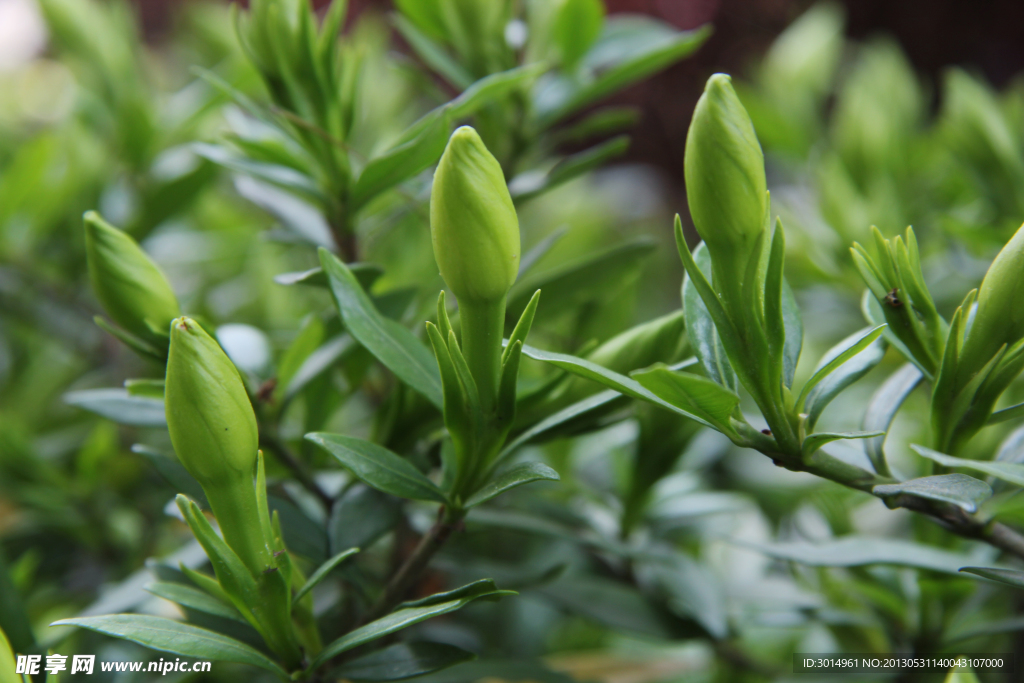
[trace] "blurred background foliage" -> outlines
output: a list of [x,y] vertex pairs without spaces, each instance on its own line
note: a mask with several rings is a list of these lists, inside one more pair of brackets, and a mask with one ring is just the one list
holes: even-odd
[[[335,201],[359,183],[353,172],[405,142],[401,136],[479,79],[517,68],[525,79],[542,59],[547,95],[502,107],[461,108],[499,158],[517,200],[528,270],[509,298],[513,320],[538,286],[544,293],[531,344],[636,368],[638,359],[620,355],[644,343],[653,360],[680,360],[679,335],[607,343],[621,331],[677,310],[682,269],[672,248],[671,214],[685,211],[681,155],[693,104],[710,72],[731,72],[765,149],[774,209],[788,228],[787,267],[805,318],[805,358],[814,358],[861,326],[862,287],[847,250],[876,224],[889,238],[914,225],[932,293],[947,318],[1024,216],[1024,67],[1018,5],[1003,1],[984,17],[951,3],[699,2],[608,2],[608,12],[644,12],[688,31],[713,22],[715,31],[643,74],[654,76],[624,91],[586,90],[586,57],[529,27],[495,23],[491,55],[453,43],[439,59],[430,20],[416,17],[416,3],[352,2],[342,49],[358,56],[360,78],[340,73],[333,85],[358,105],[337,113],[308,104],[318,99],[277,91],[255,43],[239,44],[227,4],[1,0],[0,7],[0,455],[0,623],[17,651],[50,648],[124,659],[152,656],[128,643],[46,628],[56,618],[131,609],[171,614],[172,606],[143,592],[147,558],[167,556],[151,570],[199,561],[184,524],[164,512],[174,492],[149,449],[169,451],[165,430],[144,415],[126,418],[115,401],[104,418],[75,406],[75,393],[160,375],[92,323],[99,308],[87,285],[81,215],[94,207],[138,240],[168,274],[184,309],[209,321],[256,391],[276,397],[274,438],[293,445],[330,491],[344,478],[300,437],[315,428],[400,440],[384,399],[390,380],[363,350],[338,350],[339,322],[327,292],[296,274],[318,266],[313,244],[384,268],[374,286],[379,308],[413,327],[429,315],[440,287],[426,223],[430,161],[359,205]],[[436,681],[756,681],[784,677],[793,651],[958,653],[1020,650],[1020,597],[903,552],[882,561],[881,538],[916,539],[985,563],[992,553],[866,495],[774,467],[769,460],[648,408],[617,405],[600,419],[530,451],[559,471],[563,483],[511,496],[498,507],[479,511],[435,563],[427,591],[489,575],[521,596],[417,627],[422,636],[480,652],[481,660],[435,675]],[[926,471],[906,445],[927,431],[927,397],[913,394],[892,428],[888,455],[906,475]],[[315,558],[345,540],[345,529],[331,529],[288,483],[279,485]],[[824,414],[831,428],[858,428],[863,403],[899,362],[891,356]],[[388,509],[377,552],[365,561],[385,564],[422,528],[422,511]],[[598,385],[558,379],[539,363],[525,362],[523,386],[563,385],[540,409],[546,415],[598,391]],[[1001,426],[985,432],[971,447],[986,460],[999,447],[1020,449],[1020,433]],[[992,517],[1021,527],[1024,508],[1010,498]],[[252,162],[283,164],[296,173],[283,181]],[[650,549],[671,551],[673,568],[643,559]],[[216,665],[210,680],[235,680],[240,670]],[[345,144],[324,145],[309,120]],[[270,461],[271,476],[287,477],[283,463]]]

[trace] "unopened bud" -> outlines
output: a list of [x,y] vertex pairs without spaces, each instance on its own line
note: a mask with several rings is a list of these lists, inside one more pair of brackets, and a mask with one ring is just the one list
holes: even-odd
[[972,372],[981,368],[994,356],[1002,345],[1011,346],[1024,337],[1024,227],[1023,225],[997,255],[987,272],[978,291],[976,312],[961,353],[962,367]]
[[167,280],[158,267],[130,236],[106,222],[95,212],[89,211],[84,217],[88,269],[93,290],[105,310],[115,323],[137,337],[165,350],[170,322],[180,314],[179,304]]
[[460,302],[491,302],[503,299],[514,282],[518,273],[520,254],[520,240],[518,219],[499,163],[487,149],[474,129],[464,126],[453,133],[435,173],[430,206],[431,230],[434,253],[441,275]]

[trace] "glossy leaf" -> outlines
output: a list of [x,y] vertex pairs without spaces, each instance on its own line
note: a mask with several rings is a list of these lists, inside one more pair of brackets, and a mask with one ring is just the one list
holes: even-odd
[[[885,354],[885,343],[881,338],[877,338],[822,379],[807,395],[804,411],[808,414],[807,428],[812,431],[824,409],[838,394],[869,372],[881,361]],[[824,367],[859,341],[863,333],[859,332],[848,337],[826,352],[818,366]]]
[[398,323],[381,316],[350,270],[340,261],[327,251],[320,249],[321,264],[329,279],[334,297],[348,331],[354,337],[382,363],[410,387],[422,394],[436,406],[443,409],[442,387],[436,364],[430,351],[407,329]]
[[302,196],[309,200],[320,203],[324,199],[312,178],[289,167],[261,161],[255,161],[237,154],[222,146],[203,143],[197,143],[192,146],[194,151],[201,156],[232,171],[246,175]]
[[403,16],[398,16],[394,18],[395,27],[417,55],[431,69],[440,75],[453,86],[460,90],[464,90],[470,87],[474,80],[471,74],[447,53],[445,49]]
[[642,261],[654,252],[656,245],[649,240],[639,239],[619,245],[597,253],[588,255],[516,282],[508,295],[507,316],[515,320],[520,316],[537,289],[542,290],[545,302],[542,312],[546,317],[602,297],[603,293],[617,291],[628,278],[636,274]]
[[271,672],[286,680],[288,676],[280,666],[264,655],[246,644],[218,633],[161,617],[135,614],[117,614],[104,616],[71,618],[53,622],[52,626],[66,625],[77,626],[115,637],[132,641],[149,648],[189,657],[218,661],[234,662],[258,667]]
[[[682,290],[682,296],[688,337],[696,354],[709,378],[734,393],[739,392],[739,382],[720,340],[717,330],[705,304],[688,274],[684,279]],[[692,253],[693,260],[710,282],[712,276],[712,267],[710,253],[702,241]]]
[[604,165],[609,161],[624,154],[628,150],[630,142],[629,136],[621,135],[582,151],[564,158],[543,174],[528,172],[511,180],[509,184],[510,193],[516,202],[522,202],[554,189],[559,186]]
[[442,670],[457,664],[475,659],[476,655],[454,646],[442,643],[420,642],[398,643],[348,662],[332,672],[332,677],[358,682],[369,682],[401,680]]
[[62,397],[65,403],[91,412],[120,424],[139,427],[166,428],[166,420],[163,401],[158,399],[130,395],[127,390],[115,388],[103,388],[68,392]]
[[377,490],[406,499],[425,500],[447,503],[447,499],[442,491],[407,460],[380,445],[360,439],[337,434],[321,433],[307,434],[305,438],[323,448],[334,456],[360,480]]
[[[863,417],[862,427],[864,431],[872,431],[887,432],[896,414],[905,400],[924,376],[918,367],[910,363],[906,363],[888,378],[875,392],[869,401]],[[877,473],[888,474],[889,470],[884,451],[885,435],[865,439],[864,448]]]
[[468,498],[463,507],[470,508],[483,503],[509,490],[528,483],[542,480],[559,481],[559,474],[543,463],[535,462],[530,462],[514,466],[493,476],[490,481]]
[[922,569],[949,574],[955,574],[970,561],[969,556],[914,542],[863,536],[846,536],[838,539],[815,543],[800,541],[794,542],[763,544],[734,541],[737,545],[749,547],[773,558],[814,566],[827,567],[852,567],[878,565],[892,565]]
[[849,432],[821,432],[812,434],[806,437],[801,445],[804,456],[809,456],[828,443],[839,440],[872,438],[880,436],[884,436],[884,432],[874,432],[853,431]]
[[978,567],[968,566],[960,569],[961,572],[972,574],[1022,590],[1024,590],[1024,571],[1014,569],[987,567]]
[[978,461],[950,456],[913,443],[910,448],[923,457],[933,461],[945,467],[967,469],[986,474],[1015,485],[1024,487],[1024,464],[1010,462],[990,461]]
[[370,160],[356,181],[350,199],[352,212],[357,211],[379,194],[418,174],[436,162],[444,151],[448,138],[449,130],[447,113],[443,110],[430,115],[431,119],[424,124],[421,130],[410,139],[404,141],[381,155]]
[[995,460],[1001,462],[1008,462],[1015,463],[1024,462],[1024,425],[1010,433],[1003,441],[1000,445],[996,455]]
[[701,376],[683,372],[673,372],[664,366],[656,367],[632,374],[633,378],[653,394],[686,412],[698,415],[721,432],[732,435],[737,434],[730,423],[730,418],[740,402],[739,396],[718,383]]
[[306,582],[295,594],[293,598],[293,603],[297,603],[300,600],[338,566],[345,560],[359,552],[359,548],[349,548],[333,556],[316,569]]
[[980,504],[992,496],[992,489],[988,484],[978,479],[961,474],[949,474],[924,477],[910,480],[896,484],[877,485],[872,490],[874,494],[886,499],[904,495],[953,504],[961,508],[968,513],[976,512]]
[[988,424],[997,424],[1006,421],[1015,419],[1024,416],[1024,402],[993,412],[988,420]]
[[146,586],[145,590],[152,594],[176,603],[184,607],[231,620],[246,623],[242,616],[234,607],[219,600],[205,592],[180,583],[160,582],[155,582]]
[[320,210],[312,203],[272,184],[247,176],[238,176],[235,181],[235,187],[239,194],[275,217],[281,225],[302,241],[312,245],[331,248],[335,245],[332,233]]
[[542,84],[535,94],[535,102],[542,125],[548,126],[596,101],[648,76],[694,52],[711,33],[707,26],[691,31],[677,31],[667,24],[644,16],[609,17],[599,38],[582,60],[582,71],[596,74],[593,78]]
[[314,380],[358,348],[350,334],[343,333],[325,342],[318,348],[307,356],[303,362],[295,371],[284,387],[283,394],[286,399],[294,397]]
[[525,345],[522,353],[530,358],[548,363],[566,370],[575,375],[592,380],[630,397],[650,402],[705,425],[714,428],[708,421],[694,413],[689,412],[662,399],[633,379],[607,369],[583,359],[565,354],[544,351]]
[[428,619],[458,610],[476,599],[485,598],[494,599],[515,594],[509,591],[493,590],[482,586],[482,590],[449,601],[418,607],[406,607],[398,609],[382,618],[355,629],[337,639],[325,647],[311,663],[310,669],[315,670],[337,655]]
[[875,328],[860,332],[851,340],[843,340],[844,348],[833,357],[824,359],[803,387],[800,396],[797,401],[797,408],[803,408],[811,392],[823,381],[844,364],[864,350],[880,336],[886,325],[881,325]]

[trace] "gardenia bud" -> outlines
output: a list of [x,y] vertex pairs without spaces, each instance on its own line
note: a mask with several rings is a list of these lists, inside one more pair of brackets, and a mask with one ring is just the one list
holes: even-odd
[[763,154],[750,119],[735,93],[729,75],[715,74],[708,81],[704,92],[697,104],[687,136],[684,161],[685,178],[689,208],[695,227],[707,246],[716,269],[713,273],[714,286],[721,293],[733,282],[737,288],[744,277],[750,257],[757,248],[758,238],[766,229],[767,196]]
[[118,325],[137,337],[161,348],[166,348],[169,324],[181,313],[178,302],[166,278],[157,266],[130,236],[106,222],[95,212],[89,211],[84,216],[87,261],[90,278],[94,292],[107,313]]
[[984,366],[998,351],[1002,345],[1011,346],[1024,336],[1024,227],[1023,225],[997,255],[987,272],[978,291],[976,312],[961,354],[964,370],[972,374]]
[[487,149],[474,129],[464,126],[453,132],[435,173],[430,206],[431,232],[435,258],[443,278],[460,302],[486,302],[502,300],[515,280],[519,269],[520,241],[518,220],[500,165]]
[[165,399],[168,427],[175,450],[186,469],[203,485],[230,482],[244,476],[251,481],[258,450],[258,433],[254,412],[238,371],[216,341],[190,318],[182,317],[173,321],[165,387]]
[[258,453],[258,431],[254,412],[238,371],[217,343],[194,321],[185,316],[172,321],[170,346],[165,386],[165,411],[172,444],[181,463],[201,484],[227,543],[254,574],[263,570],[271,562],[270,551],[262,534],[259,510],[254,483],[254,474]]

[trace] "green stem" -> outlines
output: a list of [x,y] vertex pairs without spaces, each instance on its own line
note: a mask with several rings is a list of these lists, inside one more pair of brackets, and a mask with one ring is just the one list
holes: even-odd
[[462,350],[471,373],[476,382],[485,423],[489,423],[495,414],[501,368],[501,359],[506,301],[503,296],[500,300],[485,302],[459,301],[462,339]]
[[243,477],[241,479],[221,485],[205,485],[203,488],[226,543],[238,556],[249,570],[256,576],[273,564],[272,553],[263,536],[255,487],[251,479]]

